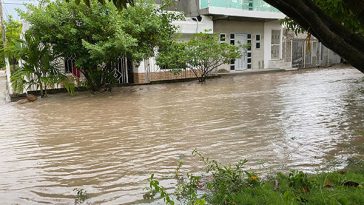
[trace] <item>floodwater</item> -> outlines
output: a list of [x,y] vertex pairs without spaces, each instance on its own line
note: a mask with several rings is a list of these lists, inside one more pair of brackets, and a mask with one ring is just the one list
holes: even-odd
[[[182,171],[198,171],[203,165],[190,155],[195,148],[207,156],[225,163],[234,163],[241,159],[248,159],[247,168],[263,172],[296,169],[310,172],[343,166],[348,157],[361,154],[352,149],[356,143],[362,142],[362,133],[364,129],[364,85],[363,74],[351,68],[337,68],[335,69],[316,69],[304,71],[238,76],[209,80],[204,86],[194,82],[118,88],[112,93],[92,95],[87,92],[81,93],[73,97],[63,94],[53,95],[30,104],[0,103],[0,204],[73,204],[75,195],[74,188],[83,188],[89,195],[88,204],[138,204],[149,203],[142,198],[150,174],[155,173],[165,186],[170,187],[178,159],[182,159],[186,163]],[[4,98],[4,77],[0,81],[0,97]]]

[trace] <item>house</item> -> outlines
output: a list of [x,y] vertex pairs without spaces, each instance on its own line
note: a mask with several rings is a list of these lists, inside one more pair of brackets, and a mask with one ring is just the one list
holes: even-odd
[[[239,72],[249,70],[259,70],[277,68],[287,68],[292,65],[288,62],[284,62],[282,54],[282,49],[283,29],[279,21],[285,17],[285,15],[262,0],[179,0],[168,10],[183,12],[186,17],[185,21],[172,22],[180,28],[178,32],[181,34],[182,40],[188,40],[191,35],[207,30],[219,36],[220,42],[227,43],[238,46],[245,45],[241,50],[242,56],[238,59],[232,60],[230,64],[221,66],[217,71],[226,72]],[[152,81],[165,80],[172,78],[193,77],[189,71],[184,71],[184,73],[175,76],[167,70],[160,69],[155,62],[155,57],[144,61],[138,67],[134,69],[134,83],[148,83]]]

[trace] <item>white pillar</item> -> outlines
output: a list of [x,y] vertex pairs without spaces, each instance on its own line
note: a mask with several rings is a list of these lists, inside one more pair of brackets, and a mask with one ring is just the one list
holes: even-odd
[[6,71],[7,87],[7,88],[9,95],[12,95],[13,94],[13,90],[11,80],[11,73],[10,64],[8,58],[5,58]]

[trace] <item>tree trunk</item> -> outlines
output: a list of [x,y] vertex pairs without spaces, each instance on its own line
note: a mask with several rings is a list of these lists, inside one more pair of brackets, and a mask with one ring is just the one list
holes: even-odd
[[39,82],[40,91],[40,95],[42,99],[44,95],[43,86],[42,82]]
[[297,22],[298,24],[311,33],[326,46],[338,54],[345,59],[361,72],[364,73],[364,37],[359,34],[354,33],[345,27],[339,24],[327,15],[317,6],[310,0],[265,0],[265,1],[278,9]]

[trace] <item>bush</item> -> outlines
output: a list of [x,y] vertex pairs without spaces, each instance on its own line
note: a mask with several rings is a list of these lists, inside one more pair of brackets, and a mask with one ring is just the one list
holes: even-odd
[[243,160],[234,165],[224,165],[214,160],[210,160],[195,150],[192,155],[199,157],[201,161],[205,164],[205,168],[206,177],[189,174],[183,176],[179,171],[182,164],[179,163],[176,173],[176,178],[178,183],[173,194],[168,194],[164,188],[160,186],[158,181],[151,175],[149,188],[145,198],[153,198],[158,194],[162,197],[167,204],[175,204],[174,198],[182,204],[196,205],[209,204],[273,204],[279,205],[286,204],[310,204],[314,205],[325,204],[351,204],[355,205],[364,204],[364,162],[361,160],[355,160],[344,170],[328,173],[321,173],[310,175],[300,171],[291,171],[287,174],[281,173],[261,179],[259,176],[252,172],[244,170],[244,165],[247,161]]

